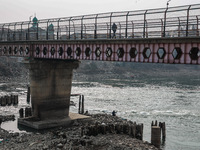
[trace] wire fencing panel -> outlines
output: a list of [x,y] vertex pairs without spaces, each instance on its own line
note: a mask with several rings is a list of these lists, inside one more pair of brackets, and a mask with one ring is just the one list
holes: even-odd
[[145,16],[145,22],[144,20],[145,25],[144,29],[145,33],[144,34],[146,38],[157,37],[162,37],[163,35],[164,18],[164,15],[165,9],[154,9],[150,10],[147,10]]
[[200,5],[192,5],[190,8],[188,22],[189,27],[189,31],[188,36],[199,36],[199,18],[200,16],[199,11],[200,11],[199,9]]
[[128,38],[142,38],[143,36],[144,28],[145,14],[146,10],[142,10],[142,11],[129,12],[128,19]]
[[38,20],[34,18],[35,20],[31,21],[0,24],[0,40],[3,41],[40,40],[70,40],[93,39],[115,39],[138,38],[152,38],[175,37],[199,36],[199,29],[200,7],[200,4],[184,6],[154,9],[134,11],[113,12],[80,16],[48,19]]
[[97,26],[97,16],[96,14],[94,15],[90,15],[84,16],[81,20],[81,39],[92,39],[96,38]]
[[100,39],[105,39],[110,38],[111,34],[110,31],[111,33],[110,28],[110,21],[112,17],[112,15],[111,17],[112,13],[104,13],[102,14],[98,14],[97,19],[97,26],[96,24],[97,28],[97,38]]

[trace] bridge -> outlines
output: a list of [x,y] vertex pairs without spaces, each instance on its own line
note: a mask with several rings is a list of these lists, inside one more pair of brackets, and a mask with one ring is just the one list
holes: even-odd
[[24,119],[19,119],[19,123],[39,129],[58,125],[58,118],[61,125],[69,121],[69,104],[73,72],[79,65],[79,61],[83,60],[104,61],[138,62],[149,63],[189,64],[200,65],[200,37],[199,30],[200,4],[195,5],[191,5],[174,7],[134,11],[115,12],[60,18],[56,18],[39,20],[35,17],[30,21],[19,22],[0,24],[0,56],[24,57],[24,64],[29,68],[33,116],[37,121],[32,121]]

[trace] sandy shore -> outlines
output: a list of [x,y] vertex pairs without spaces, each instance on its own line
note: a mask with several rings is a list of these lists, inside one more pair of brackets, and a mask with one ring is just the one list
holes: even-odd
[[9,150],[47,150],[51,149],[56,150],[110,150],[158,150],[154,146],[149,143],[145,141],[139,140],[127,134],[114,132],[107,132],[104,134],[88,135],[84,132],[88,127],[92,125],[94,126],[98,124],[101,125],[120,123],[131,123],[130,121],[124,120],[118,117],[104,114],[96,114],[91,116],[91,122],[78,120],[79,121],[74,121],[71,127],[66,127],[52,128],[52,129],[26,133],[10,133],[0,128],[0,149]]

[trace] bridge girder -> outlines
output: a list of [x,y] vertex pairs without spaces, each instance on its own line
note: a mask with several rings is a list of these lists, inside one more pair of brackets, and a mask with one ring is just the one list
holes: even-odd
[[160,38],[144,39],[139,39],[119,40],[115,39],[99,40],[83,40],[51,41],[35,41],[11,42],[4,42],[0,43],[0,56],[4,56],[25,57],[29,58],[52,59],[80,60],[106,61],[136,62],[149,63],[158,63],[181,64],[200,64],[200,38],[192,38],[186,37],[184,38],[166,38],[158,39]]

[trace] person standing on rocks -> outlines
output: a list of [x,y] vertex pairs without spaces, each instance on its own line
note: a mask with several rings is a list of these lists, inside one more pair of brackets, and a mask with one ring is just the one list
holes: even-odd
[[112,116],[116,116],[116,113],[118,113],[114,110],[113,109]]

